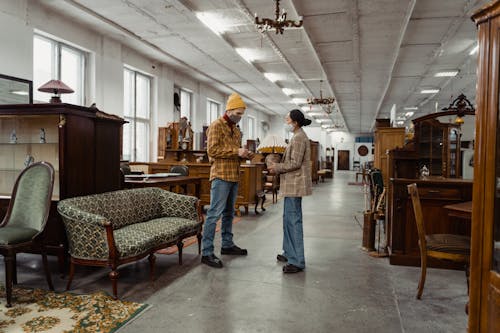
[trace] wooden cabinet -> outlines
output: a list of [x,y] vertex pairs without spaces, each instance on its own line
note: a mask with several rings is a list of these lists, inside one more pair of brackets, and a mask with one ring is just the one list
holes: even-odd
[[472,15],[478,27],[479,50],[478,54],[477,87],[476,101],[477,105],[474,169],[474,184],[473,195],[470,288],[469,323],[469,332],[500,332],[500,120],[499,99],[500,65],[500,1],[495,1]]
[[125,122],[121,118],[89,108],[66,104],[32,104],[28,105],[0,105],[0,204],[3,208],[7,207],[15,179],[29,161],[47,161],[53,165],[56,173],[53,195],[53,202],[48,222],[48,237],[49,253],[64,254],[65,240],[65,231],[56,209],[58,199],[116,190],[121,187],[120,168],[121,126]]
[[[449,220],[446,209],[442,206],[472,200],[472,182],[468,180],[436,178],[423,180],[417,179],[391,179],[388,202],[391,202],[389,214],[386,215],[389,230],[388,243],[391,264],[420,266],[420,255],[418,245],[418,236],[411,200],[408,194],[407,185],[417,183],[425,224],[426,233],[430,234],[437,233],[466,234],[467,230],[457,223]],[[427,265],[431,267],[454,267],[441,262],[431,262]]]
[[311,158],[311,173],[312,181],[316,183],[317,183],[319,179],[318,172],[319,168],[320,170],[319,161],[319,142],[311,140],[310,141],[310,148],[311,152],[310,156]]
[[383,177],[384,182],[384,186],[388,186],[389,175],[388,168],[388,158],[387,153],[388,151],[397,147],[403,147],[405,138],[405,128],[400,128],[382,127],[375,130],[375,134],[374,159],[374,167],[380,169]]
[[[388,170],[389,178],[419,178],[421,170],[424,166],[428,169],[430,176],[441,176],[447,178],[462,178],[462,172],[461,143],[462,129],[466,127],[449,122],[457,116],[456,112],[450,111],[444,111],[427,115],[413,120],[414,126],[414,137],[404,147],[394,149],[389,152]],[[465,112],[467,124],[473,123],[475,119],[473,110]],[[467,133],[468,136],[472,134]]]
[[182,129],[179,122],[172,122],[166,127],[158,127],[158,159],[161,160],[166,158],[167,152],[169,150],[193,150],[194,134],[189,124],[184,124]]
[[426,120],[421,118],[414,121],[415,126],[416,150],[418,151],[417,168],[419,170],[425,165],[428,169],[431,176],[442,176],[448,178],[457,178],[460,174],[460,132],[459,134],[460,126],[452,123],[442,123],[435,118],[440,113],[425,116]]

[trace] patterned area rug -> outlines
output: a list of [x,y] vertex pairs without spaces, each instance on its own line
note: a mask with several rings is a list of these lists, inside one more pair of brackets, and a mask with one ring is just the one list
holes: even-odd
[[13,305],[10,309],[5,307],[5,290],[3,285],[0,289],[1,300],[0,311],[0,332],[10,333],[19,332],[45,332],[49,333],[82,332],[114,332],[148,308],[148,305],[124,301],[115,300],[104,292],[99,292],[88,295],[77,295],[69,293],[58,293],[37,289],[13,288]]

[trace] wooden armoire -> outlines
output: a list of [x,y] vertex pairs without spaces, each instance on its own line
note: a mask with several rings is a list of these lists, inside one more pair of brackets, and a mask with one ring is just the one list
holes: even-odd
[[500,332],[500,123],[499,98],[500,88],[500,1],[495,1],[476,12],[472,17],[478,28],[479,50],[477,75],[476,116],[476,132],[474,167],[474,174],[471,243],[470,300],[469,309],[469,332]]
[[374,150],[374,167],[380,169],[383,177],[384,184],[387,188],[389,182],[388,163],[388,159],[387,152],[392,149],[403,146],[405,141],[405,128],[380,127],[375,129],[375,135],[374,139],[375,143]]

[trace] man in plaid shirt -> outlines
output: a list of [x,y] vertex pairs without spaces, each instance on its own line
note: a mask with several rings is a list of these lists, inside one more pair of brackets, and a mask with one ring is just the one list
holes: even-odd
[[207,153],[211,164],[210,177],[211,185],[210,204],[203,230],[202,251],[202,257],[201,262],[211,267],[222,268],[224,263],[214,254],[214,247],[213,243],[215,234],[216,222],[222,217],[221,229],[222,243],[221,254],[234,255],[247,255],[247,250],[236,246],[233,242],[232,226],[234,214],[234,210],[237,194],[241,159],[252,158],[253,154],[245,148],[240,148],[241,133],[237,125],[245,111],[246,105],[238,94],[234,93],[229,96],[226,106],[226,111],[224,115],[213,122],[209,127],[207,133]]

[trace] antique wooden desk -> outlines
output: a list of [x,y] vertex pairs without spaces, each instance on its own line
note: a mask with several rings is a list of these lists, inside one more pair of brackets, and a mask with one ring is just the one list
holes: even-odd
[[196,176],[175,176],[173,177],[147,178],[143,179],[125,179],[125,188],[158,187],[170,191],[171,191],[177,186],[183,186],[186,192],[188,185],[194,185],[195,189],[195,196],[200,199],[201,182],[204,177]]
[[[459,223],[451,223],[445,206],[458,204],[472,199],[472,181],[454,178],[430,177],[426,179],[391,178],[390,183],[387,212],[386,216],[388,225],[388,241],[391,264],[416,266],[420,266],[420,254],[418,246],[418,234],[416,228],[412,205],[407,190],[407,185],[416,182],[421,202],[426,231],[428,234],[443,233],[468,235],[465,227],[461,229]],[[427,267],[448,268],[463,268],[441,261],[430,260]]]
[[471,222],[472,210],[472,201],[466,201],[468,202],[464,202],[453,204],[447,205],[442,208],[446,209],[448,212],[448,216],[460,218],[468,221]]

